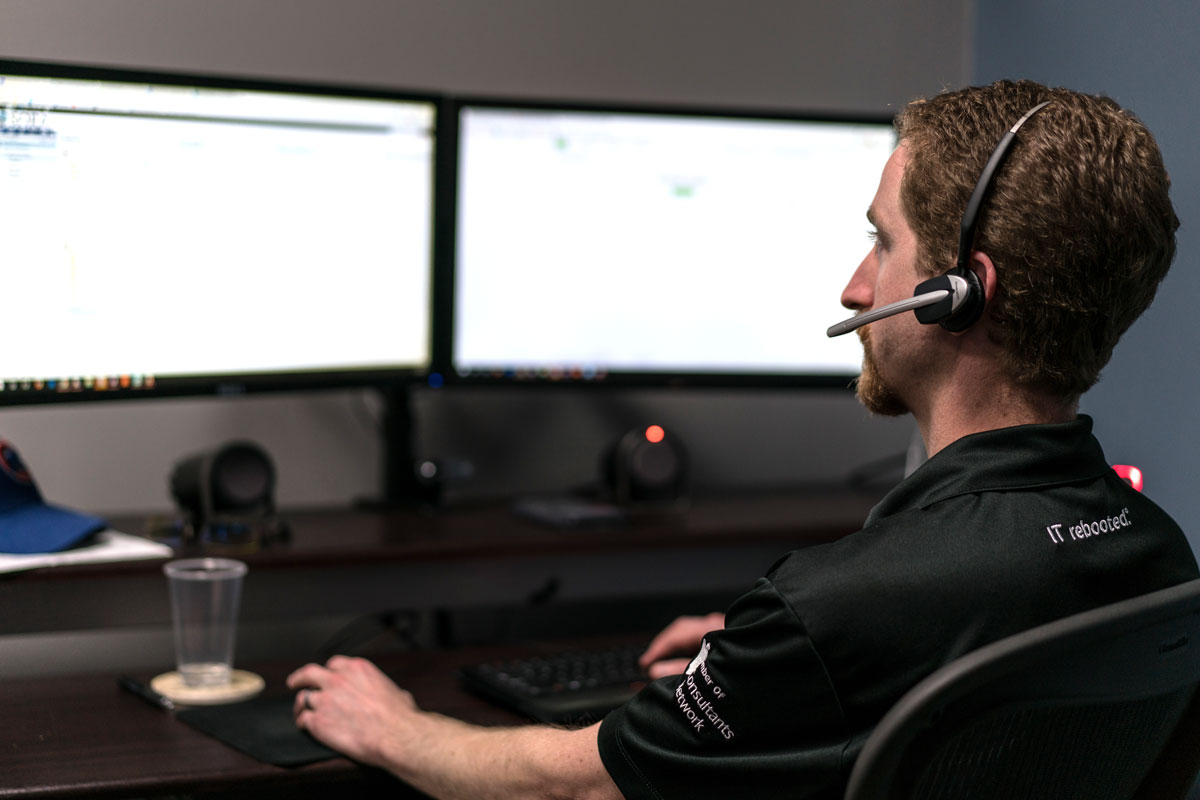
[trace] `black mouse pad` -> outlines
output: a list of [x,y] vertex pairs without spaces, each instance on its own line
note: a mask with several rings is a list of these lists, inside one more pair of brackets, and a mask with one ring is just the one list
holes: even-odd
[[312,736],[296,727],[292,712],[293,700],[291,696],[258,698],[228,705],[195,707],[178,710],[176,718],[246,754],[264,762],[285,767],[298,766],[336,757],[340,755],[316,741]]

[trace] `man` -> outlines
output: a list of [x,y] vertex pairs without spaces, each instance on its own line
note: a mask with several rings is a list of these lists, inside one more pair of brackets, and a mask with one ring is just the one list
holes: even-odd
[[[755,798],[840,797],[854,759],[877,721],[906,690],[943,664],[988,642],[1056,618],[1191,579],[1198,571],[1186,539],[1171,518],[1116,477],[1091,433],[1091,420],[1076,415],[1078,397],[1096,381],[1118,338],[1147,307],[1174,256],[1175,217],[1158,148],[1141,123],[1110,101],[1026,82],[1005,82],[914,102],[898,118],[899,141],[868,212],[876,242],[842,294],[843,305],[863,313],[913,296],[914,287],[960,263],[976,284],[982,315],[967,325],[922,325],[912,313],[893,314],[860,329],[865,356],[858,397],[876,413],[914,415],[931,459],[875,506],[862,529],[840,541],[787,554],[724,615],[678,620],[658,637],[643,658],[650,663],[683,649],[689,658],[651,666],[662,677],[597,725],[575,732],[535,726],[491,731],[425,712],[367,661],[340,658],[293,673],[298,724],[336,749],[393,773],[435,797]],[[958,254],[958,222],[995,143],[1021,118],[1022,124],[983,204],[977,232]]]

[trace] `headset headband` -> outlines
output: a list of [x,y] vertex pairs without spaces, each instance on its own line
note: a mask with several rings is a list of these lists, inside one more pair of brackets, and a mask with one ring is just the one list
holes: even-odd
[[1006,157],[1018,130],[1028,119],[1052,101],[1044,101],[1027,111],[1003,136],[989,158],[970,197],[961,222],[957,261],[956,266],[965,269],[968,265],[978,222],[979,213],[985,196],[991,186],[995,173]]

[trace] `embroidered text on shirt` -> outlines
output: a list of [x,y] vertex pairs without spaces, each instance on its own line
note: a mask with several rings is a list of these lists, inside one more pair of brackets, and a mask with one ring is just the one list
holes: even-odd
[[733,739],[735,734],[732,728],[725,722],[717,711],[714,704],[728,696],[725,690],[714,681],[707,668],[707,659],[712,646],[704,639],[700,651],[689,665],[675,692],[676,701],[689,724],[698,732],[702,732],[708,723],[727,740]]
[[[1083,540],[1131,526],[1132,522],[1129,517],[1129,510],[1126,506],[1119,513],[1089,523],[1081,520],[1077,525],[1067,525],[1067,534],[1075,541]],[[1066,539],[1063,530],[1064,525],[1060,523],[1047,526],[1046,530],[1053,542],[1057,544],[1064,543]]]

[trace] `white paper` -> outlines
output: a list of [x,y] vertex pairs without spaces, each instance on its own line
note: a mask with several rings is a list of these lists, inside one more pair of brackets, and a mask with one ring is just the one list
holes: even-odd
[[109,529],[96,534],[92,544],[54,553],[32,554],[0,554],[0,573],[4,573],[72,564],[101,563],[171,557],[174,551],[169,546],[140,537]]

